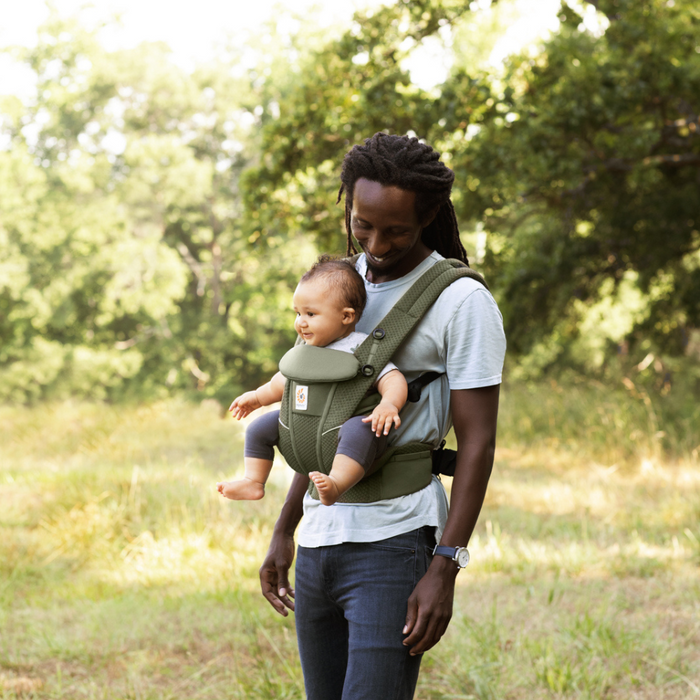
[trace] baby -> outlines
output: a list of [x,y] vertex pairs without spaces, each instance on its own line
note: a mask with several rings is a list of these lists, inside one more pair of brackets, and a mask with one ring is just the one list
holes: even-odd
[[[366,293],[363,280],[351,263],[323,255],[301,279],[293,297],[293,307],[296,314],[295,329],[306,344],[352,353],[368,335],[354,331],[366,304]],[[370,416],[349,418],[340,429],[337,450],[329,475],[314,470],[308,474],[317,489],[321,503],[332,506],[345,491],[360,481],[374,461],[386,449],[387,437],[392,426],[400,427],[399,412],[407,400],[407,384],[403,375],[393,363],[388,363],[379,374],[375,385],[382,399]],[[274,454],[273,445],[277,445],[279,410],[261,416],[251,423],[246,431],[244,457],[245,475],[242,480],[219,482],[216,487],[222,495],[233,500],[256,500],[264,497],[264,486],[271,470]],[[270,381],[254,391],[246,392],[234,400],[228,410],[239,420],[258,408],[281,401],[286,380],[279,371]]]

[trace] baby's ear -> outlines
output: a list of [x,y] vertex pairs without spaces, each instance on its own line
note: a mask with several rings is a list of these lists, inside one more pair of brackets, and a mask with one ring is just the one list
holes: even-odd
[[343,316],[342,319],[343,324],[348,325],[354,323],[356,319],[356,312],[354,308],[350,307],[345,307],[342,311]]

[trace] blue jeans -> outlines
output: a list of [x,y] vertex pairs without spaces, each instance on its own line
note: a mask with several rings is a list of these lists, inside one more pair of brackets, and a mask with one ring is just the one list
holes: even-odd
[[308,700],[409,700],[413,698],[422,655],[410,656],[408,648],[402,645],[408,599],[418,581],[427,571],[435,541],[433,527],[424,527],[385,540],[369,543],[347,543],[316,548],[298,547],[295,580],[295,617],[300,656]]

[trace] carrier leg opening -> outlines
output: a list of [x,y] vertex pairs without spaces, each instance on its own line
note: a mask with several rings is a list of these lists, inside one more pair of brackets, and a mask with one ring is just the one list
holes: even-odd
[[344,454],[336,454],[330,473],[326,475],[318,471],[310,472],[309,477],[316,486],[321,503],[325,505],[333,505],[339,497],[363,478],[365,474],[365,469],[360,463]]

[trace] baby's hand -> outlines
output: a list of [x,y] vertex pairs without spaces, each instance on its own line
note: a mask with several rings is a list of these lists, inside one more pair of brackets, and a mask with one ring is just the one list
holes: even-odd
[[382,434],[388,435],[393,423],[397,429],[401,425],[401,420],[399,416],[399,409],[391,403],[382,401],[374,410],[371,415],[363,419],[363,423],[371,422],[371,429],[379,438]]
[[234,418],[239,420],[245,417],[255,410],[261,407],[261,403],[258,399],[255,391],[245,393],[234,400],[229,408],[229,412],[231,412]]

